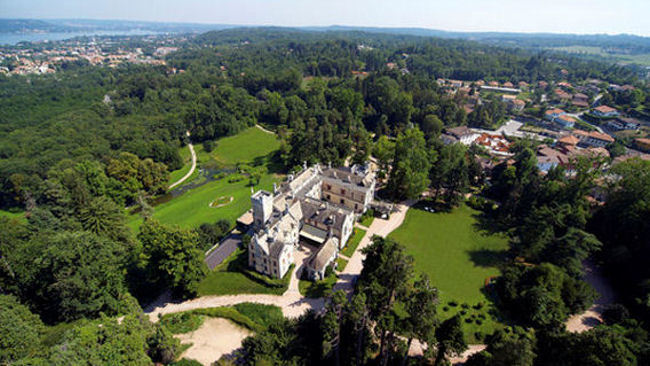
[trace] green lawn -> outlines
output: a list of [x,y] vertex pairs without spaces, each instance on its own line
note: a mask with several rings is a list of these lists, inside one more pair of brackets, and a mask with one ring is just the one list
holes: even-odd
[[22,211],[12,211],[0,210],[0,217],[6,217],[10,219],[15,219],[24,220],[25,218],[25,213]]
[[284,293],[288,287],[290,277],[293,272],[293,267],[289,270],[282,280],[272,279],[260,274],[254,273],[248,269],[248,264],[247,252],[239,248],[227,259],[208,274],[201,282],[198,289],[198,296],[213,295],[222,295],[241,294],[245,293],[252,294],[269,294],[280,295]]
[[358,228],[354,228],[354,231],[343,250],[342,249],[341,254],[349,258],[353,255],[360,242],[365,235],[366,231],[362,229]]
[[[472,216],[479,213],[463,204],[449,213],[431,213],[415,208],[410,209],[403,224],[389,236],[405,246],[408,254],[414,256],[416,270],[426,273],[439,291],[440,300],[439,313],[449,316],[463,310],[467,313],[463,318],[472,318],[471,323],[464,323],[468,340],[476,341],[475,332],[479,331],[487,335],[499,326],[494,316],[495,307],[482,291],[486,280],[491,277],[499,275],[499,271],[495,266],[501,259],[508,245],[505,237],[492,235],[488,236],[476,231],[473,225],[477,220]],[[471,308],[478,304],[483,304],[481,309]],[[476,324],[476,319],[480,319],[481,326]],[[467,309],[461,308],[466,303]],[[454,301],[458,306],[453,306]]]
[[[251,207],[250,200],[251,189],[248,177],[238,182],[229,182],[229,175],[221,179],[213,181],[188,191],[168,201],[155,206],[153,217],[163,223],[177,225],[188,228],[198,226],[203,223],[226,219],[234,224],[235,220]],[[243,131],[237,135],[223,138],[216,141],[217,146],[210,154],[204,151],[202,144],[198,144],[194,146],[198,158],[197,169],[192,177],[185,184],[191,181],[198,182],[206,177],[197,178],[199,168],[208,166],[231,167],[238,163],[244,163],[266,167],[265,171],[258,185],[254,189],[272,189],[273,183],[281,181],[282,176],[269,172],[272,171],[270,155],[279,148],[279,142],[274,135],[269,134],[255,127]],[[143,221],[139,214],[132,214],[129,218],[129,225],[135,233]],[[233,196],[233,201],[221,207],[210,207],[210,203],[221,197],[225,200]],[[180,177],[189,170],[189,164],[171,174],[175,177]],[[189,159],[189,149],[184,146],[182,155],[184,159]]]
[[337,267],[337,269],[339,272],[344,270],[348,262],[348,261],[341,257],[340,257],[336,259]]

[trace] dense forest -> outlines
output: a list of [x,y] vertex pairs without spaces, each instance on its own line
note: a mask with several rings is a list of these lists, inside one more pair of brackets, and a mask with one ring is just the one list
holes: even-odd
[[[0,311],[2,317],[0,363],[53,364],[144,364],[171,361],[179,346],[164,327],[144,319],[141,307],[165,288],[181,299],[197,295],[197,283],[206,274],[201,241],[211,233],[218,237],[231,222],[189,230],[163,225],[148,216],[137,235],[126,226],[125,207],[140,206],[145,217],[152,199],[166,192],[170,173],[184,165],[178,149],[190,141],[197,143],[235,134],[258,123],[275,130],[283,142],[277,158],[286,173],[306,163],[365,162],[372,153],[380,166],[379,178],[388,178],[382,197],[390,199],[416,198],[429,187],[448,208],[458,204],[471,187],[486,187],[487,176],[476,161],[483,151],[458,145],[443,145],[438,137],[444,128],[465,125],[488,127],[505,118],[504,105],[497,99],[467,115],[460,100],[449,96],[436,84],[436,78],[520,82],[596,79],[645,88],[627,68],[565,56],[481,45],[475,42],[357,32],[312,32],[257,28],[209,32],[192,39],[166,58],[167,66],[132,65],[109,68],[72,64],[52,75],[0,77],[0,209],[26,211],[24,221],[0,218]],[[618,166],[620,179],[608,188],[612,199],[594,211],[586,198],[599,177],[592,161],[582,161],[571,179],[559,168],[542,177],[538,171],[531,141],[520,141],[513,161],[495,167],[484,200],[472,203],[483,212],[485,226],[509,235],[512,257],[522,258],[529,265],[507,264],[496,284],[501,308],[515,326],[487,337],[488,350],[469,360],[474,365],[582,364],[583,356],[593,364],[642,365],[650,359],[647,329],[650,309],[647,266],[650,168],[638,159]],[[457,318],[439,323],[435,315],[436,291],[426,278],[414,276],[411,260],[395,242],[375,239],[351,303],[334,294],[323,316],[314,314],[273,326],[244,342],[244,363],[303,364],[386,364],[413,362],[403,351],[414,339],[427,340],[435,364],[445,364],[448,353],[466,349]],[[582,279],[582,260],[597,255],[627,288],[621,306],[613,309],[606,325],[580,335],[567,333],[561,328],[568,316],[587,309],[597,295]],[[73,324],[65,336],[47,344],[38,340],[45,326]],[[302,337],[313,326],[322,327],[324,338]],[[639,103],[649,106],[647,92]],[[509,354],[514,346],[522,353]]]

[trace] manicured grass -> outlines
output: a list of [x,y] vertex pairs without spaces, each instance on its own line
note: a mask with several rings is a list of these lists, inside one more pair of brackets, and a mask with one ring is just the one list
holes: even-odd
[[250,163],[254,162],[256,158],[265,157],[279,148],[280,143],[276,136],[265,132],[256,127],[252,127],[243,131],[236,135],[223,138],[216,141],[216,147],[212,152],[208,153],[203,150],[203,146],[195,146],[200,162],[205,162],[210,159],[214,159],[219,163],[226,166],[231,166],[240,163]]
[[[439,291],[440,301],[440,309],[452,301],[458,303],[457,307],[441,313],[450,316],[461,310],[466,310],[467,316],[482,314],[485,318],[480,326],[475,323],[464,323],[466,335],[470,341],[475,341],[474,333],[478,331],[488,335],[499,325],[492,314],[497,310],[483,292],[486,279],[500,274],[497,266],[508,246],[505,236],[485,235],[477,231],[474,226],[478,212],[463,204],[449,213],[431,213],[415,208],[409,209],[403,224],[389,236],[406,247],[406,252],[414,257],[416,270],[426,273]],[[464,302],[470,307],[480,303],[485,305],[479,310],[458,309]]]
[[358,228],[354,228],[353,235],[349,238],[347,243],[345,247],[341,252],[341,254],[349,258],[353,255],[360,242],[365,235],[366,231],[362,229]]
[[348,262],[348,261],[341,257],[340,257],[336,259],[337,266],[337,270],[339,271],[343,271],[345,268]]
[[212,271],[199,283],[198,296],[213,295],[222,295],[241,294],[245,293],[252,294],[269,294],[280,295],[284,293],[288,287],[293,268],[289,270],[282,280],[272,279],[246,271],[252,271],[247,268],[247,252],[239,248],[226,260]]
[[[169,201],[155,206],[153,217],[162,223],[178,225],[182,227],[196,227],[205,222],[213,223],[221,219],[226,219],[234,224],[235,220],[251,207],[250,197],[252,188],[248,184],[248,179],[233,183],[229,183],[227,178],[213,181],[199,187],[192,189]],[[261,178],[260,183],[253,189],[272,189],[273,183],[282,180],[279,176],[267,174]],[[222,207],[210,207],[210,203],[220,196],[233,197],[233,201]],[[129,218],[129,226],[135,231],[141,225],[142,219],[137,213]]]
[[[247,177],[238,182],[229,183],[229,175],[221,179],[209,182],[203,185],[188,191],[168,201],[155,206],[153,217],[165,224],[172,224],[187,228],[196,227],[203,223],[226,219],[234,224],[235,220],[251,207],[250,198],[251,188]],[[253,189],[263,189],[270,190],[275,182],[281,181],[283,177],[269,172],[271,163],[270,156],[279,146],[279,141],[272,135],[254,127],[243,131],[238,135],[227,137],[217,140],[217,146],[210,154],[204,151],[201,143],[194,146],[198,160],[198,166],[193,175],[184,185],[192,181],[197,182],[198,171],[201,166],[233,166],[238,163],[262,166],[266,169],[259,182]],[[136,233],[143,219],[137,214],[132,214],[129,219],[129,225]],[[221,197],[232,197],[233,201],[221,207],[210,207],[210,203]],[[189,157],[189,150],[186,146],[182,148],[186,150],[184,157]],[[175,175],[183,176],[179,171],[175,171]]]
[[299,290],[302,295],[311,298],[318,298],[327,296],[330,293],[338,278],[334,274],[322,280],[318,281],[314,281],[302,280],[299,281]]

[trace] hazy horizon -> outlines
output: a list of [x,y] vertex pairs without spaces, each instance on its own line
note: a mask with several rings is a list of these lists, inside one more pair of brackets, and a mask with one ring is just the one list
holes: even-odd
[[0,0],[0,18],[43,19],[77,19],[139,21],[214,24],[241,26],[317,27],[338,26],[394,28],[420,28],[456,32],[558,33],[563,34],[630,34],[648,37],[650,33],[650,23],[646,20],[650,12],[650,1],[634,0],[619,0],[614,7],[609,0],[548,0],[541,4],[537,1],[511,0],[495,0],[490,2],[477,0],[460,0],[453,2],[414,0],[398,3],[385,0],[329,1],[302,0],[253,0],[231,1],[189,0],[183,3],[169,0],[160,0],[153,3],[141,0],[115,0],[110,2],[70,0],[55,3],[44,0],[25,0],[18,2],[7,0]]

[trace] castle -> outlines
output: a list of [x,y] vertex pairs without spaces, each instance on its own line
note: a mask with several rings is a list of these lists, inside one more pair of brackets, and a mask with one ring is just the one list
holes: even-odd
[[353,231],[355,218],[367,210],[373,199],[375,190],[375,176],[369,164],[335,168],[329,166],[324,168],[317,164],[308,168],[305,164],[298,174],[289,176],[279,187],[275,185],[272,193],[264,190],[257,191],[251,196],[253,216],[252,228],[253,233],[249,246],[249,266],[259,272],[275,278],[283,278],[293,262],[293,251],[301,239],[318,246],[317,252],[309,258],[306,270],[309,278],[316,280],[324,277],[327,266],[334,262],[340,250],[344,247]]

